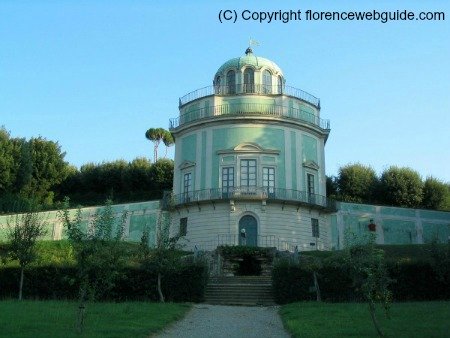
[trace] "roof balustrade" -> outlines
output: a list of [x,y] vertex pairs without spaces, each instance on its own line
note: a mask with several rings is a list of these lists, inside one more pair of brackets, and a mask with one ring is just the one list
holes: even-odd
[[316,194],[309,194],[308,192],[289,189],[260,187],[250,186],[248,187],[240,187],[218,188],[192,191],[185,193],[174,195],[170,192],[166,192],[163,201],[163,208],[167,209],[187,204],[194,204],[199,202],[227,200],[262,200],[287,202],[302,206],[300,205],[335,211],[337,202],[324,196]]
[[237,103],[233,104],[225,104],[201,108],[188,111],[176,118],[170,119],[169,129],[172,130],[184,125],[196,122],[200,120],[215,117],[240,116],[260,116],[282,118],[290,119],[326,130],[330,130],[330,121],[322,119],[315,115],[302,109],[271,104],[257,103]]
[[249,84],[237,84],[232,86],[224,85],[216,85],[204,87],[191,92],[185,95],[179,99],[179,103],[180,107],[192,101],[211,95],[218,95],[225,96],[243,94],[274,95],[285,95],[294,97],[310,104],[320,109],[320,99],[302,90],[286,85]]

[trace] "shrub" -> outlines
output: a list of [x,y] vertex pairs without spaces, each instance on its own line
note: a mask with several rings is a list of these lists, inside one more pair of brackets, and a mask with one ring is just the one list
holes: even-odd
[[[423,257],[422,259],[409,257],[404,259],[392,259],[387,262],[387,268],[389,276],[393,281],[390,287],[395,301],[405,301],[446,300],[450,299],[450,280],[442,277],[442,271],[448,271],[450,264],[446,261],[446,267],[436,267],[436,263],[428,257]],[[313,283],[311,269],[305,264],[294,264],[288,261],[280,261],[274,267],[272,276],[274,297],[277,303],[282,304],[298,301],[310,300],[314,299],[314,294],[309,291]],[[322,300],[333,302],[361,301],[360,292],[353,286],[349,271],[341,262],[342,258],[338,252],[331,257],[323,260],[322,265],[317,271]],[[426,248],[416,248],[421,251]],[[411,252],[410,247],[406,251]]]
[[[41,299],[71,299],[76,293],[77,287],[74,282],[76,271],[74,267],[43,266],[31,267],[27,269],[27,278],[24,282],[25,286],[24,291],[24,298]],[[17,282],[20,280],[20,267],[5,267],[0,270],[0,298],[12,298],[17,294],[18,288]]]
[[276,302],[280,304],[284,304],[297,301],[311,300],[314,299],[314,294],[309,291],[311,286],[313,285],[313,278],[311,272],[304,268],[299,264],[291,262],[287,260],[283,260],[275,264],[272,272],[273,294]]
[[240,246],[219,246],[218,249],[219,253],[224,257],[229,258],[239,257],[243,257],[244,255],[258,257],[256,256],[263,257],[274,257],[274,249],[272,248],[255,247],[249,246],[244,246],[238,245]]
[[[37,267],[30,267],[27,271],[26,287],[23,292],[26,299],[72,299],[77,298],[77,291],[79,287],[77,280],[77,268],[72,266],[41,266]],[[207,282],[207,267],[201,263],[187,263],[169,271],[163,276],[165,280],[164,291],[168,300],[178,302],[198,302],[202,301]],[[107,293],[102,294],[99,300],[104,301],[150,300],[155,302],[158,298],[156,287],[157,272],[134,267],[127,267],[122,270],[114,287]],[[5,267],[0,269],[0,298],[11,298],[17,295],[17,282],[20,277],[20,267]]]
[[400,263],[392,264],[387,265],[391,278],[396,282],[391,285],[393,296],[396,301],[409,301],[418,300],[422,301],[429,300],[445,300],[450,299],[450,281],[441,280],[430,262],[421,261],[409,262],[405,261]]

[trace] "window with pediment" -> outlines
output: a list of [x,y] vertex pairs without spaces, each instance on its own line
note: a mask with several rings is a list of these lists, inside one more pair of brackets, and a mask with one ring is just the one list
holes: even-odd
[[190,172],[186,173],[185,173],[183,177],[183,195],[184,201],[188,202],[190,200],[190,196],[192,191],[192,173]]
[[257,174],[256,159],[241,159],[240,164],[240,186],[245,188],[252,187],[256,187],[257,183]]

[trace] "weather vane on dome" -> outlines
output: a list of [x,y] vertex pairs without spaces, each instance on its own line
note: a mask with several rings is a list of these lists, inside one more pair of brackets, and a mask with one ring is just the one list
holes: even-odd
[[252,50],[252,46],[258,46],[260,45],[258,41],[253,39],[253,38],[250,37],[249,40],[249,46],[246,51],[247,56],[248,54],[253,52]]
[[249,39],[249,47],[251,48],[253,46],[258,46],[261,44],[256,40],[254,40],[251,36]]

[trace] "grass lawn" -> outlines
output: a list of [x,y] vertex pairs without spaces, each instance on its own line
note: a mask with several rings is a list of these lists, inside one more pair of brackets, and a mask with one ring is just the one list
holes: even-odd
[[[285,305],[280,310],[280,314],[287,330],[295,337],[377,337],[368,309],[368,305],[363,303],[326,303],[304,302]],[[391,319],[386,318],[382,309],[377,310],[377,317],[384,332],[387,337],[450,337],[450,302],[427,302],[393,303],[390,311]]]
[[24,301],[6,300],[0,302],[0,336],[12,338],[25,337],[41,338],[76,337],[147,337],[152,333],[159,331],[170,323],[183,317],[190,308],[189,304],[167,304],[140,302],[114,303],[88,303],[86,309],[85,329],[82,335],[76,333],[75,327],[77,303],[67,301]]

